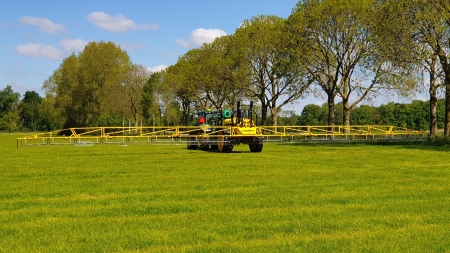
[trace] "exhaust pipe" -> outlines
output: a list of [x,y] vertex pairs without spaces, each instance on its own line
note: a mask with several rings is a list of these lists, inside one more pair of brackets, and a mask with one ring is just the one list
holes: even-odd
[[240,124],[242,115],[241,112],[240,105],[240,101],[237,101],[237,117],[238,121],[237,124]]
[[252,112],[253,105],[253,101],[250,101],[250,107],[248,111],[248,116],[250,120],[250,126],[252,126],[252,114],[253,110]]

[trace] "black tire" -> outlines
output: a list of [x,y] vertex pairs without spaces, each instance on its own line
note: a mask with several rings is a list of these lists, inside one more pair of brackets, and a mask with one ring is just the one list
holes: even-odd
[[252,152],[261,152],[263,147],[263,144],[251,143],[253,144],[249,144],[250,150]]
[[229,143],[229,141],[228,137],[222,136],[218,136],[217,141],[217,147],[219,151],[224,153],[228,153],[232,152],[233,146],[233,145]]
[[224,146],[224,150],[221,152],[228,153],[232,152],[233,148],[233,145],[229,144],[228,144]]
[[195,138],[190,138],[188,141],[187,148],[190,149],[194,150],[197,149],[198,145],[196,142],[197,142]]
[[249,144],[250,151],[253,152],[261,152],[263,148],[263,142],[261,138],[254,138],[252,143]]

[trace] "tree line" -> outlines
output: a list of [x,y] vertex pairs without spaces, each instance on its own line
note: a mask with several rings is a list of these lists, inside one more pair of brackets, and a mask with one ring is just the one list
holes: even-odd
[[[429,110],[429,101],[414,100],[410,103],[401,103],[391,102],[377,106],[366,105],[364,104],[357,107],[352,110],[350,124],[353,125],[384,125],[397,126],[412,129],[425,131],[429,130],[430,123]],[[322,126],[327,124],[328,116],[328,106],[325,102],[323,105],[308,104],[303,109],[300,115],[291,110],[281,111],[279,118],[280,125]],[[439,98],[438,103],[438,112],[437,125],[438,129],[444,129],[444,120],[445,100]],[[335,114],[337,119],[336,124],[343,125],[343,102],[338,102],[335,107]]]
[[[22,99],[19,93],[13,91],[11,86],[8,86],[0,91],[0,131],[10,132],[15,131],[48,131],[60,129],[62,126],[53,125],[51,116],[48,112],[48,106],[45,99],[41,97],[34,91],[27,91]],[[430,120],[429,109],[430,101],[413,100],[411,103],[401,103],[391,102],[377,106],[363,104],[358,106],[351,111],[350,125],[389,125],[425,131],[429,130],[430,124]],[[328,105],[325,103],[321,105],[311,104],[307,104],[303,109],[299,116],[294,110],[280,110],[277,119],[280,126],[291,126],[295,125],[310,126],[320,126],[327,125],[328,117]],[[157,114],[153,115],[149,114],[142,118],[149,119],[144,122],[146,125],[151,123],[156,126],[179,125],[183,125],[183,111],[177,102],[169,106],[171,111],[166,111],[165,115],[160,112],[162,108],[158,104]],[[109,115],[100,118],[97,126],[129,126],[132,121],[127,119],[125,123],[123,118]],[[438,129],[444,129],[445,99],[438,99],[437,126]],[[343,103],[340,102],[335,105],[336,125],[343,125]],[[187,124],[191,125],[195,123],[195,119],[190,118]],[[260,112],[260,108],[258,105],[255,109]],[[261,124],[261,119],[258,119],[258,124]],[[149,87],[148,83],[144,86]]]
[[[373,117],[371,122],[383,122],[411,126],[409,121],[387,121],[360,103],[384,94],[408,96],[423,88],[425,82],[429,95],[427,128],[418,123],[412,128],[430,129],[431,135],[435,135],[438,128],[444,128],[444,135],[448,136],[450,132],[450,49],[450,1],[440,0],[300,0],[286,19],[271,15],[260,15],[244,21],[234,33],[217,39],[187,52],[173,65],[158,73],[150,73],[142,66],[132,63],[127,53],[112,42],[90,42],[81,53],[65,58],[59,67],[43,84],[45,95],[41,102],[42,108],[41,114],[46,120],[47,129],[74,127],[108,125],[162,125],[189,124],[191,114],[195,109],[214,108],[233,108],[237,101],[256,101],[260,114],[260,122],[264,125],[279,125],[285,122],[279,122],[283,107],[307,96],[326,97],[326,119],[320,123],[330,125],[348,125],[365,118],[357,113],[365,109]],[[442,103],[437,96],[439,89],[446,95]]]

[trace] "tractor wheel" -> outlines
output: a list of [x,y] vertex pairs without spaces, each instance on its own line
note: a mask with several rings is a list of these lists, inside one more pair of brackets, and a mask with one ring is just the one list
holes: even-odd
[[223,136],[218,136],[217,141],[217,147],[220,152],[222,152],[227,153],[232,152],[233,146],[234,145],[230,144],[228,138],[227,138]]
[[253,144],[249,144],[250,150],[252,152],[261,152],[263,147],[263,144],[257,143],[251,143]]
[[263,147],[263,143],[261,139],[255,138],[249,145],[250,151],[253,152],[261,152]]
[[196,142],[197,142],[195,138],[190,138],[188,141],[187,148],[190,149],[194,150],[197,149],[198,146]]

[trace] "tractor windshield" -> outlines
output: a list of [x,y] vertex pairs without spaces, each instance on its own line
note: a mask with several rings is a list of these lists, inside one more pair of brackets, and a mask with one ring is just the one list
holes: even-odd
[[219,111],[200,111],[198,113],[197,111],[198,119],[198,124],[201,125],[205,125],[203,124],[210,125],[218,125],[219,116],[218,118]]

